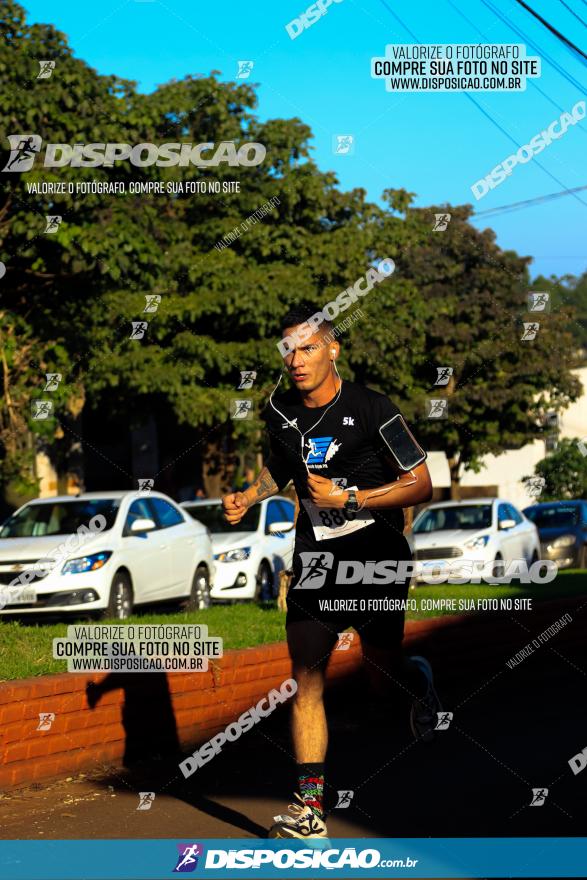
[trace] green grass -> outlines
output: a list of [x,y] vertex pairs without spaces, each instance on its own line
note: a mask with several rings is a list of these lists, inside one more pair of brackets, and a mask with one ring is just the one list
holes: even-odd
[[[284,640],[284,616],[272,602],[265,607],[244,603],[232,605],[217,605],[205,611],[193,612],[142,613],[133,615],[127,622],[144,624],[163,623],[198,623],[207,625],[209,635],[223,637],[225,650],[269,643]],[[52,658],[52,638],[65,637],[68,624],[88,622],[71,619],[58,623],[23,623],[0,618],[0,681],[4,681],[66,671],[66,661]],[[470,585],[419,586],[411,590],[408,598],[418,601],[425,599],[498,598],[531,598],[534,604],[541,601],[564,597],[587,596],[587,571],[569,571],[560,574],[549,584],[508,585],[504,586]],[[416,611],[407,612],[407,619],[418,619],[456,613],[450,610]]]
[[[566,597],[587,596],[587,571],[568,570],[559,574],[551,583],[541,584],[517,584],[498,586],[484,585],[445,585],[431,586],[423,585],[410,590],[410,598],[439,599],[448,598],[457,600],[471,598],[475,599],[492,598],[532,599],[532,608],[537,602]],[[443,614],[466,613],[457,609],[457,611],[419,611],[407,613],[407,618],[416,619],[441,616]]]

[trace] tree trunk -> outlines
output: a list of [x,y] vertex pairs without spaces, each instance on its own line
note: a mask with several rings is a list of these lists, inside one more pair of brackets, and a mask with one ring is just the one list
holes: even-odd
[[212,441],[207,444],[206,451],[203,458],[203,485],[208,498],[219,497],[231,490],[236,472],[237,460],[235,454],[227,448],[226,439],[222,438],[216,441]]
[[458,455],[450,457],[448,460],[450,472],[450,500],[460,500],[461,495],[460,476],[460,459]]

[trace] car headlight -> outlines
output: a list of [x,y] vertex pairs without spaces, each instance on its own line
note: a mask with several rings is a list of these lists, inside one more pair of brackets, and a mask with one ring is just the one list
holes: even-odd
[[555,540],[551,545],[556,548],[564,547],[568,547],[576,543],[576,539],[574,535],[569,534],[561,536]]
[[73,559],[65,562],[61,570],[61,574],[69,574],[82,573],[96,570],[102,567],[112,555],[112,551],[103,551],[101,552]]
[[470,550],[476,550],[481,549],[486,546],[490,538],[490,535],[484,535],[465,543],[465,547]]
[[251,547],[245,547],[243,548],[238,548],[220,553],[214,555],[214,559],[220,562],[234,562],[247,560],[249,558],[251,551]]

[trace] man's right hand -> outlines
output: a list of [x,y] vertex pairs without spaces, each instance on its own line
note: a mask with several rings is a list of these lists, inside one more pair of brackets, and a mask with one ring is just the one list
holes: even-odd
[[225,519],[232,525],[238,524],[249,508],[249,503],[244,492],[236,492],[223,496],[222,501]]

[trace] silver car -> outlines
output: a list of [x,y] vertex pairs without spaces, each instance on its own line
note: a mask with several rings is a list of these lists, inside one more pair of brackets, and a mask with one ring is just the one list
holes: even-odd
[[512,503],[500,498],[475,498],[465,500],[434,503],[422,511],[416,518],[409,538],[416,563],[415,579],[420,581],[429,573],[440,574],[444,571],[458,578],[460,573],[471,572],[471,562],[477,570],[491,571],[496,578],[502,576],[508,564],[516,560],[525,561],[529,567],[540,558],[540,543],[536,526],[521,513]]

